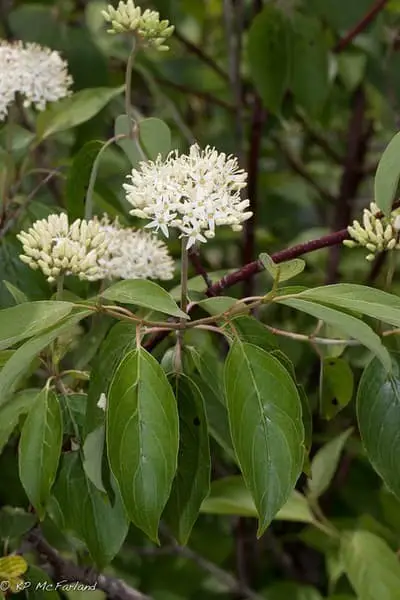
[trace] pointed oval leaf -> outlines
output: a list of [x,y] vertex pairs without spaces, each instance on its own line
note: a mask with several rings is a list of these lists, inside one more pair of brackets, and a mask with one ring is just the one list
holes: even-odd
[[400,596],[400,564],[397,556],[381,538],[369,532],[360,530],[343,535],[341,543],[341,561],[348,577],[358,597],[363,600],[397,600]]
[[19,392],[13,396],[10,400],[0,407],[0,454],[2,450],[18,424],[20,416],[27,413],[40,392],[40,389],[27,389]]
[[[154,161],[160,154],[165,159],[171,148],[171,133],[169,127],[162,120],[152,117],[139,121],[137,125],[139,132],[139,139],[141,147],[148,159]],[[115,135],[125,135],[128,137],[118,140],[117,143],[124,151],[131,162],[132,166],[136,168],[143,158],[134,140],[129,139],[130,131],[131,127],[129,117],[125,114],[118,116],[115,122]]]
[[26,302],[0,311],[0,350],[5,349],[23,340],[38,334],[54,325],[72,311],[74,305],[68,302],[46,301],[39,301],[35,302]]
[[398,458],[400,450],[400,440],[399,436],[400,424],[400,365],[399,356],[392,354],[393,369],[391,374],[386,373],[381,364],[375,359],[371,361],[364,371],[361,378],[357,394],[357,412],[358,424],[362,441],[371,464],[382,478],[389,489],[400,498],[400,466]]
[[266,108],[273,113],[279,113],[285,92],[288,86],[291,66],[291,24],[282,11],[272,5],[268,5],[259,13],[253,21],[249,31],[248,46],[248,53],[250,73]]
[[168,378],[174,390],[178,405],[180,437],[177,472],[172,487],[171,494],[162,517],[167,523],[178,542],[185,545],[189,539],[192,528],[197,519],[202,501],[209,494],[211,465],[207,422],[204,401],[199,389],[192,380],[182,374]]
[[89,433],[86,437],[83,447],[83,467],[88,478],[98,490],[106,494],[106,490],[104,487],[102,477],[102,472],[103,454],[105,442],[105,426],[101,425]]
[[13,298],[15,302],[15,304],[23,304],[21,303],[29,302],[29,300],[26,294],[20,290],[20,289],[9,282],[5,280],[3,280],[4,285],[9,293]]
[[38,138],[42,140],[53,134],[75,127],[89,120],[102,110],[111,100],[123,92],[125,85],[113,88],[104,87],[84,89],[75,93],[71,96],[63,99],[53,104],[38,116],[36,124],[36,133]]
[[323,446],[315,455],[311,463],[311,478],[308,482],[309,497],[317,498],[327,490],[335,473],[338,466],[339,460],[344,447],[353,430],[351,428],[341,434]]
[[179,421],[175,397],[161,366],[146,350],[141,349],[129,352],[118,367],[109,390],[106,431],[107,447],[110,466],[119,486],[128,517],[153,540],[158,542],[158,526],[161,515],[170,494],[172,483],[176,472],[179,440]]
[[259,516],[259,536],[263,533],[278,511],[288,499],[301,472],[304,458],[304,431],[301,404],[296,386],[289,374],[277,359],[253,345],[237,342],[232,345],[226,361],[224,374],[227,406],[233,445],[245,482],[252,494]]
[[376,173],[374,186],[375,190],[374,200],[383,213],[387,215],[391,212],[393,201],[395,199],[400,177],[400,131],[392,138],[382,155],[379,162]]
[[389,354],[387,350],[383,345],[381,340],[367,324],[353,316],[316,302],[303,299],[303,297],[294,297],[292,298],[277,298],[275,301],[306,313],[333,326],[342,332],[346,336],[350,336],[357,340],[371,350],[380,360],[388,372],[391,370],[391,362]]
[[61,466],[53,491],[53,495],[49,504],[49,512],[58,527],[63,530],[71,530],[85,543],[94,562],[100,568],[108,565],[120,549],[128,532],[129,523],[125,515],[120,496],[117,489],[115,489],[115,497],[112,504],[106,494],[99,491],[88,478],[84,470],[79,452],[71,452],[63,455]]
[[38,395],[24,423],[19,444],[19,469],[20,479],[30,501],[41,519],[44,517],[46,504],[56,475],[61,452],[63,431],[62,424],[62,415],[58,400],[54,392],[44,389]]
[[106,289],[101,295],[105,299],[127,304],[131,304],[148,308],[173,316],[184,318],[188,318],[188,315],[181,311],[170,294],[161,287],[151,281],[139,279],[128,280],[120,281]]
[[65,191],[65,201],[68,214],[71,220],[84,217],[85,208],[85,197],[94,161],[104,144],[103,142],[96,140],[91,140],[84,145],[77,153],[74,157],[71,165],[68,170]]
[[304,260],[298,258],[277,264],[275,264],[271,256],[265,253],[259,254],[259,259],[267,271],[273,279],[282,282],[292,279],[299,274],[304,271],[306,264]]

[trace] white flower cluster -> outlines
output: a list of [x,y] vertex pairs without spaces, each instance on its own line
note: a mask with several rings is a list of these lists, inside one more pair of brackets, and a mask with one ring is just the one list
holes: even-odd
[[107,252],[99,261],[99,265],[102,271],[102,279],[151,279],[168,280],[173,278],[174,270],[174,263],[165,244],[150,232],[121,227],[117,219],[111,224],[106,216],[100,222],[102,231],[106,234],[107,244]]
[[103,279],[128,279],[145,278],[167,280],[173,278],[174,264],[165,244],[156,238],[150,233],[121,227],[116,219],[112,225],[106,215],[100,222],[97,218],[87,221],[79,219],[69,225],[67,214],[54,214],[45,219],[36,221],[27,232],[22,231],[17,236],[23,246],[24,253],[19,258],[33,269],[41,268],[50,283],[63,275],[75,275],[82,279],[92,281]]
[[102,278],[102,272],[98,263],[99,259],[106,253],[107,247],[106,234],[101,229],[99,222],[94,220],[87,221],[78,219],[69,225],[67,214],[63,213],[59,215],[53,214],[46,219],[36,221],[29,230],[20,232],[17,237],[23,246],[24,253],[19,258],[33,269],[41,269],[50,283],[63,275],[76,275],[80,278],[92,281]]
[[240,193],[246,185],[247,173],[239,167],[237,159],[218,152],[214,148],[208,147],[202,151],[198,145],[192,145],[188,155],[179,155],[177,151],[171,152],[165,161],[159,156],[155,162],[141,162],[138,170],[134,169],[128,177],[132,182],[124,185],[127,201],[135,207],[130,214],[152,220],[146,227],[160,229],[167,238],[171,227],[179,229],[182,237],[187,237],[187,249],[197,241],[204,242],[215,236],[215,226],[229,225],[235,231],[241,231],[243,222],[252,217],[252,212],[246,210],[249,205],[249,200],[242,200]]
[[24,100],[24,105],[29,106],[33,104],[38,110],[44,110],[48,102],[53,102],[70,94],[72,80],[67,70],[67,63],[63,60],[58,52],[30,43],[25,45],[21,42],[12,43],[0,42],[0,120],[4,119],[7,114],[9,106],[13,103],[17,94],[21,94]]
[[380,210],[376,203],[371,203],[369,208],[364,208],[362,225],[355,219],[352,225],[348,227],[348,232],[352,240],[344,240],[344,245],[351,248],[361,246],[366,247],[369,253],[366,257],[367,261],[372,261],[376,258],[376,253],[386,250],[400,249],[400,242],[398,233],[400,229],[400,216],[397,210],[393,211],[390,216],[384,216]]
[[153,47],[161,51],[170,49],[164,43],[172,34],[175,27],[170,25],[168,20],[161,20],[158,12],[147,9],[142,13],[142,8],[135,6],[134,0],[127,0],[127,2],[120,1],[116,9],[109,5],[106,11],[101,12],[107,22],[111,24],[111,28],[107,31],[111,33],[135,32],[135,34],[142,45]]

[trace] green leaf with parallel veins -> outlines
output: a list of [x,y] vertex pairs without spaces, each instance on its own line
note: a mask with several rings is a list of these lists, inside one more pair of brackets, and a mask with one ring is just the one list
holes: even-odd
[[27,338],[37,335],[53,326],[72,311],[74,305],[68,302],[46,301],[39,301],[37,302],[27,302],[6,309],[0,310],[0,350],[5,349]]
[[18,385],[21,379],[29,370],[31,363],[40,352],[59,336],[70,331],[73,326],[81,320],[93,312],[90,310],[82,309],[63,319],[60,323],[25,343],[16,350],[0,372],[0,406],[6,403]]
[[209,494],[211,465],[207,422],[203,397],[194,382],[180,373],[180,376],[168,378],[174,390],[178,405],[180,437],[177,472],[172,487],[171,494],[162,517],[167,523],[178,542],[183,545],[187,543],[193,526],[197,519],[202,501]]
[[[231,515],[246,517],[257,517],[258,515],[253,499],[241,476],[229,476],[212,482],[209,496],[203,501],[200,512],[208,514]],[[295,490],[293,490],[286,503],[276,515],[273,519],[308,523],[313,523],[315,519],[306,499],[304,496]]]
[[[156,160],[159,155],[165,158],[171,149],[171,133],[169,127],[162,120],[152,117],[139,121],[137,124],[139,135],[139,141],[142,149],[149,160]],[[126,135],[128,138],[118,140],[117,143],[122,148],[134,167],[136,167],[143,158],[134,140],[129,139],[131,128],[129,117],[125,114],[118,116],[115,122],[115,135]]]
[[343,312],[341,312],[323,304],[318,304],[317,302],[303,299],[303,297],[296,297],[290,298],[286,297],[281,299],[278,297],[275,301],[306,313],[333,326],[342,332],[346,336],[350,336],[357,340],[370,349],[372,353],[378,356],[385,368],[390,372],[391,366],[391,362],[389,354],[387,350],[383,345],[381,340],[367,324],[353,316]]
[[105,87],[84,89],[75,93],[71,96],[63,99],[53,104],[39,115],[36,122],[36,132],[38,139],[42,140],[52,135],[75,127],[89,120],[97,114],[114,98],[123,92],[125,85],[114,88],[109,88]]
[[393,371],[389,376],[376,359],[371,361],[364,371],[359,386],[357,394],[357,416],[360,435],[368,457],[372,465],[384,481],[386,486],[400,499],[400,466],[398,458],[400,447],[399,431],[400,427],[400,360],[398,355],[392,354],[393,364]]
[[269,4],[255,17],[250,28],[248,36],[248,54],[250,74],[266,108],[275,114],[280,112],[282,102],[289,83],[292,53],[291,49],[292,35],[291,23],[279,9]]
[[235,342],[230,349],[225,366],[225,381],[226,399],[232,439],[235,451],[245,482],[252,494],[259,516],[258,536],[263,533],[278,511],[288,499],[301,472],[304,456],[304,429],[302,421],[301,404],[295,383],[280,362],[264,351],[252,345]]
[[46,504],[56,475],[61,452],[63,431],[62,426],[62,415],[58,400],[54,393],[45,388],[38,395],[24,423],[19,444],[19,469],[20,479],[30,501],[41,519],[44,517]]
[[293,259],[279,264],[275,264],[272,258],[267,253],[261,253],[259,259],[262,263],[267,271],[275,281],[283,282],[293,278],[302,272],[303,272],[306,265],[305,261],[301,259]]
[[175,397],[164,372],[158,362],[145,349],[130,351],[121,362],[115,374],[109,389],[106,432],[108,456],[111,469],[117,481],[128,516],[138,528],[142,529],[153,541],[158,541],[158,526],[161,515],[169,497],[177,466],[179,438],[179,420]]
[[357,595],[360,600],[398,600],[400,592],[400,565],[397,556],[386,543],[379,537],[366,531],[359,530],[343,535],[341,542],[341,559],[347,575]]
[[353,430],[354,429],[350,428],[323,446],[315,455],[311,463],[311,478],[308,482],[309,497],[317,498],[323,494],[328,488],[339,464],[339,459],[345,445]]
[[323,418],[330,419],[340,412],[352,399],[354,387],[354,377],[353,372],[348,362],[340,358],[325,358],[322,362],[320,393],[321,414]]
[[158,285],[151,281],[139,279],[121,281],[114,284],[101,293],[101,296],[106,299],[121,303],[130,304],[152,309],[170,315],[187,319],[188,315],[181,311],[170,294]]
[[58,527],[63,530],[72,530],[86,545],[93,560],[100,569],[108,565],[121,548],[127,534],[129,526],[118,491],[115,488],[115,499],[112,505],[107,495],[98,490],[87,477],[82,464],[79,452],[71,452],[63,455],[61,466],[53,491],[52,497],[49,503],[49,512]]
[[250,343],[263,349],[269,351],[276,349],[278,345],[276,338],[267,328],[266,326],[255,318],[250,316],[241,316],[234,319],[232,322],[239,337],[244,341]]
[[[329,68],[328,51],[325,33],[319,20],[314,17],[306,16],[296,12],[293,17],[292,21],[294,33],[293,40],[293,50],[291,78],[291,87],[296,101],[312,116],[318,116],[322,112],[329,88],[328,72]],[[311,87],[310,81],[314,82]]]
[[374,185],[375,191],[374,200],[383,213],[387,215],[391,212],[393,202],[395,198],[400,178],[400,131],[392,138],[382,155],[379,162],[375,176],[375,181]]
[[18,424],[20,416],[27,413],[31,407],[33,402],[41,391],[38,389],[29,389],[18,392],[10,400],[0,407],[0,454]]
[[94,161],[104,144],[102,141],[92,140],[85,144],[74,157],[71,165],[68,170],[65,191],[65,201],[68,214],[71,220],[84,217],[85,208],[85,197]]
[[106,493],[102,479],[102,471],[103,453],[105,441],[105,426],[102,425],[89,433],[86,437],[83,447],[83,467],[87,476],[96,488],[102,492]]

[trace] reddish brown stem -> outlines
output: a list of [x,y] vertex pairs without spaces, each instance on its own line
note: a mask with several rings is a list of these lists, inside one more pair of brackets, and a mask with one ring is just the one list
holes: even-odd
[[339,53],[346,49],[357,36],[365,30],[368,26],[384,8],[388,2],[388,0],[377,0],[371,8],[361,20],[342,38],[337,43],[333,50],[335,53]]

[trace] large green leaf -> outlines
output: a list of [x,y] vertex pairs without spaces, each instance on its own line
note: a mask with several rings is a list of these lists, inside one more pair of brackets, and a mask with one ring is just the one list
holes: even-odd
[[[171,149],[171,133],[167,125],[162,120],[152,117],[140,121],[137,123],[140,145],[147,158],[154,161],[160,155],[165,158]],[[117,117],[115,124],[115,135],[125,135],[128,137],[117,140],[118,145],[122,148],[129,159],[133,167],[136,167],[143,158],[134,140],[129,139],[131,124],[128,116],[124,114]]]
[[106,495],[98,490],[87,477],[84,470],[79,452],[72,452],[63,455],[61,466],[53,491],[53,495],[49,505],[49,511],[53,519],[61,530],[72,530],[86,545],[92,558],[99,568],[106,566],[119,551],[127,534],[129,526],[118,491],[115,489],[115,497],[112,504]]
[[400,177],[400,131],[392,139],[381,156],[375,176],[375,193],[374,200],[383,213],[390,214],[394,198],[395,199]]
[[62,426],[62,415],[58,400],[54,393],[45,388],[38,395],[24,423],[19,444],[19,469],[20,479],[30,501],[41,519],[44,517],[46,504],[56,475],[61,451],[63,431]]
[[43,331],[51,327],[72,311],[74,304],[67,302],[45,301],[39,301],[22,304],[1,310],[0,313],[0,350],[5,349],[25,339],[39,334]]
[[355,312],[386,322],[396,327],[400,327],[400,299],[399,297],[377,289],[355,284],[336,284],[334,285],[319,287],[302,292],[298,297],[309,300]]
[[360,342],[368,348],[379,358],[386,369],[390,372],[391,364],[389,353],[383,345],[381,340],[367,324],[353,316],[316,302],[304,299],[302,297],[291,297],[277,298],[275,301],[306,313],[329,324],[334,326],[346,336],[350,336]]
[[69,332],[73,326],[92,312],[92,310],[82,309],[63,319],[62,322],[25,343],[16,350],[0,372],[0,406],[8,401],[18,385],[21,379],[29,369],[32,361],[43,349],[59,336]]
[[296,386],[289,374],[279,361],[264,351],[252,345],[235,342],[230,349],[225,367],[225,381],[226,399],[232,439],[236,455],[247,486],[252,493],[259,516],[259,536],[263,533],[275,515],[288,499],[301,472],[304,456],[304,430],[302,420],[301,404]]
[[400,450],[400,361],[398,355],[392,355],[393,361],[393,369],[391,374],[386,373],[377,359],[372,360],[366,368],[361,378],[357,395],[357,417],[361,438],[370,462],[385,482],[388,488],[400,498],[400,466],[398,458]]
[[99,152],[103,146],[103,142],[95,140],[91,140],[84,145],[74,157],[67,174],[67,178],[65,190],[65,200],[66,206],[70,219],[83,218],[85,210],[85,197],[94,161]]
[[241,316],[234,319],[232,323],[237,333],[242,340],[257,346],[267,351],[273,350],[278,347],[277,338],[268,330],[266,326],[255,318],[250,316]]
[[170,294],[158,285],[151,281],[139,279],[121,281],[114,284],[105,290],[101,295],[105,299],[127,304],[131,304],[147,308],[181,318],[188,318],[188,315],[181,311]]
[[20,416],[27,413],[31,407],[33,402],[37,397],[40,390],[38,389],[28,389],[20,391],[16,394],[7,402],[0,407],[0,453],[15,429],[19,421]]
[[292,21],[294,30],[293,43],[293,59],[291,77],[291,87],[296,101],[312,116],[321,114],[328,91],[329,82],[328,77],[328,52],[326,38],[324,31],[319,20],[314,17],[306,16],[296,13]]
[[121,86],[113,88],[106,87],[85,89],[77,92],[71,96],[63,99],[52,105],[39,115],[36,124],[36,129],[37,137],[42,140],[53,134],[75,127],[89,120],[102,110],[111,100],[123,92],[125,86]]
[[158,541],[158,526],[161,514],[169,497],[177,466],[179,439],[179,424],[176,400],[164,372],[156,360],[143,349],[130,351],[122,361],[115,374],[109,390],[106,434],[108,455],[111,469],[118,483],[126,510],[129,518],[153,540]]
[[316,498],[323,494],[328,488],[335,473],[339,463],[340,456],[346,443],[352,432],[352,429],[348,429],[323,446],[315,455],[311,463],[311,478],[308,482],[309,497]]
[[163,518],[180,544],[186,544],[198,515],[202,501],[208,495],[210,487],[210,471],[211,467],[208,432],[204,401],[198,388],[191,379],[181,374],[175,377],[171,376],[170,382],[174,390],[178,405],[180,437],[177,472],[172,487],[171,494],[163,514]]
[[270,4],[259,13],[253,21],[248,34],[248,53],[250,74],[254,82],[266,108],[273,113],[279,113],[285,92],[289,83],[291,64],[291,38],[292,34],[290,21],[284,15],[282,11]]
[[[232,515],[247,517],[257,517],[258,515],[253,499],[248,489],[245,485],[242,477],[238,476],[229,476],[212,482],[209,496],[203,502],[201,508],[201,512],[209,514]],[[304,496],[295,490],[293,490],[286,503],[274,517],[275,520],[282,520],[309,523],[313,523],[315,519],[306,499]]]
[[34,514],[26,512],[22,508],[7,506],[3,506],[0,511],[0,539],[4,540],[9,539],[17,538],[23,535],[33,527],[37,521],[37,518]]
[[397,556],[383,540],[375,535],[366,531],[359,530],[344,535],[341,544],[341,553],[342,563],[359,600],[398,600],[400,596],[400,564]]

